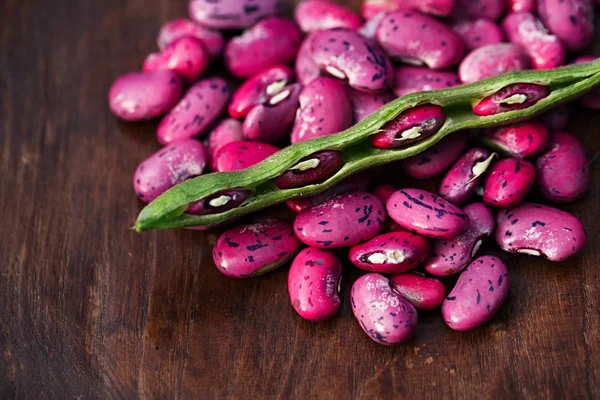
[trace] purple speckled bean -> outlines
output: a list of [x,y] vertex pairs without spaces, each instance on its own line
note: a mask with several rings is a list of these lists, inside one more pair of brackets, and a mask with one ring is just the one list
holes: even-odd
[[481,177],[486,171],[494,157],[486,149],[480,148],[473,148],[465,153],[450,169],[446,174],[440,185],[439,192],[441,197],[447,201],[457,206],[461,206],[470,200],[477,188],[478,183]]
[[190,20],[184,18],[180,18],[169,21],[162,26],[157,39],[158,48],[162,50],[174,41],[183,37],[193,37],[203,42],[206,49],[213,60],[217,58],[222,54],[225,43],[225,39],[221,33],[217,31],[205,28],[197,24]]
[[469,216],[470,225],[466,232],[452,239],[448,239],[434,240],[432,243],[431,256],[425,261],[424,266],[425,270],[433,275],[440,276],[448,276],[453,275],[463,270],[471,261],[475,256],[484,241],[494,232],[495,224],[494,214],[485,204],[478,202],[467,205],[464,209],[465,213]]
[[164,115],[177,104],[183,92],[183,86],[181,78],[174,71],[159,71],[151,73],[131,73],[120,76],[111,86],[108,97],[110,109],[114,115],[126,121],[134,122],[153,119]]
[[568,133],[558,132],[551,135],[548,150],[536,159],[537,185],[544,196],[549,200],[559,203],[571,202],[583,197],[590,187],[590,165],[583,146],[576,137]]
[[472,20],[468,19],[459,21],[452,25],[452,29],[464,40],[466,47],[469,51],[482,46],[504,42],[505,36],[501,27],[491,20],[484,18],[481,18]]
[[279,9],[280,0],[190,0],[189,5],[189,13],[191,18],[202,26],[218,29],[242,29],[250,26],[254,24],[260,19],[264,17],[276,14]]
[[530,65],[529,57],[520,46],[510,43],[497,43],[483,46],[475,49],[468,54],[459,65],[459,77],[463,83],[470,83],[511,72],[528,69]]
[[289,136],[290,131],[293,125],[300,105],[299,100],[299,96],[302,89],[302,85],[298,83],[289,85],[284,88],[277,94],[271,97],[268,102],[256,106],[250,110],[245,119],[243,125],[243,134],[245,139],[270,143],[277,142]]
[[393,90],[397,97],[405,96],[412,93],[450,88],[461,84],[457,74],[452,71],[438,71],[432,70],[426,67],[406,66],[398,66],[395,71],[395,82]]
[[[543,123],[550,132],[554,132],[561,131],[566,129],[569,123],[570,113],[569,106],[565,104],[562,104],[541,115],[540,118]],[[585,95],[579,98],[580,103],[586,96]]]
[[291,303],[297,313],[303,318],[310,321],[317,322],[329,319],[335,315],[340,308],[339,287],[341,282],[343,270],[340,262],[336,255],[329,251],[316,248],[306,248],[297,255],[291,265],[288,276],[288,291]]
[[442,127],[446,120],[446,116],[442,107],[431,104],[424,104],[406,110],[400,113],[394,120],[390,121],[383,126],[380,133],[372,135],[370,140],[372,145],[379,148],[392,148],[404,146],[424,139],[435,133]]
[[580,50],[589,44],[593,37],[594,29],[594,5],[593,0],[538,0],[538,14],[545,27],[552,33],[558,37],[569,51],[575,52]]
[[529,56],[531,64],[534,69],[552,69],[564,64],[566,56],[566,52],[562,43],[555,35],[549,34],[545,28],[533,13],[527,12],[510,13],[503,22],[504,29],[510,41],[523,47]]
[[236,207],[243,203],[250,195],[250,191],[242,190],[228,190],[219,192],[192,204],[186,211],[186,213],[196,215],[202,215],[225,212],[226,211]]
[[367,20],[357,31],[360,34],[364,37],[370,40],[376,40],[376,31],[377,27],[380,22],[385,16],[385,12],[382,12]]
[[356,123],[361,121],[391,101],[395,99],[395,97],[388,93],[369,93],[360,91],[347,87],[346,90],[353,107],[354,121]]
[[520,12],[522,11],[527,12],[535,12],[537,8],[537,0],[508,0],[509,13]]
[[189,139],[174,143],[160,150],[142,162],[137,168],[133,179],[134,189],[138,196],[143,202],[148,203],[155,199],[159,195],[174,186],[188,179],[201,175],[204,171],[208,156],[205,146],[199,141],[193,139]]
[[420,65],[424,64],[433,69],[444,69],[460,63],[465,51],[464,41],[454,32],[441,22],[432,17],[415,12],[399,11],[388,15],[381,20],[376,33],[378,42],[387,52],[392,57],[413,64]]
[[231,89],[226,81],[220,78],[209,78],[200,81],[192,86],[181,100],[160,122],[157,131],[157,137],[159,142],[164,145],[178,140],[190,138],[206,133],[222,114],[226,107],[231,94]]
[[152,53],[148,55],[144,62],[143,67],[143,72],[151,72],[163,70],[172,70],[179,74],[186,82],[195,82],[207,69],[209,62],[209,54],[201,41],[192,37],[183,37],[176,40],[157,53]]
[[290,67],[278,65],[265,70],[252,77],[245,82],[234,92],[231,102],[228,107],[228,111],[230,116],[237,119],[245,117],[251,109],[258,105],[267,103],[271,98],[281,92],[286,85],[293,80],[293,72]]
[[211,169],[215,171],[215,162],[218,151],[224,146],[229,143],[243,140],[242,129],[242,123],[236,119],[228,118],[220,122],[209,135],[208,140],[208,146],[211,162]]
[[366,334],[377,343],[390,346],[399,344],[408,340],[412,337],[416,328],[418,316],[415,307],[407,300],[391,288],[389,279],[377,273],[369,273],[358,278],[352,286],[351,295],[352,311]]
[[484,324],[498,311],[507,296],[509,287],[509,278],[508,269],[501,259],[491,256],[482,256],[472,262],[461,275],[452,291],[447,296],[442,305],[442,313],[444,320],[449,327],[457,331],[468,331]]
[[506,0],[458,0],[455,9],[457,15],[463,18],[473,19],[484,18],[492,20],[498,20],[504,13],[506,9]]
[[316,34],[314,33],[308,35],[304,40],[301,45],[296,58],[295,70],[298,82],[299,82],[305,86],[307,85],[320,76],[321,72],[319,67],[312,58],[312,40]]
[[[586,108],[596,110],[600,110],[600,89],[594,88],[587,93],[577,99],[577,102],[582,106]],[[574,63],[580,63],[589,62],[593,61],[597,59],[596,57],[588,56],[582,56],[575,59]],[[561,130],[560,128],[556,130]]]
[[474,113],[480,116],[486,116],[498,114],[504,112],[525,109],[535,104],[540,100],[548,96],[550,92],[547,86],[525,83],[518,83],[504,87],[494,94],[483,99],[472,108]]
[[485,145],[510,157],[527,158],[541,153],[547,146],[549,138],[548,131],[544,124],[536,120],[530,120],[513,124],[500,127],[487,129],[482,141]]
[[282,265],[292,258],[298,252],[300,244],[294,234],[291,226],[288,222],[277,219],[271,218],[262,222],[236,227],[225,231],[217,240],[213,249],[213,260],[220,272],[227,276],[234,278],[247,278],[262,275]]
[[292,210],[298,213],[309,207],[318,205],[335,196],[351,191],[367,191],[370,180],[370,175],[363,173],[358,173],[350,176],[337,185],[316,195],[308,197],[291,199],[286,201],[286,205]]
[[574,256],[584,248],[587,237],[583,224],[573,215],[555,208],[543,205],[531,203],[522,203],[516,207],[502,210],[497,214],[497,226],[495,237],[496,242],[500,248],[510,253],[518,253],[536,256],[542,256],[551,261],[563,261]]
[[496,162],[489,168],[487,179],[484,186],[483,201],[488,205],[499,208],[505,208],[514,206],[522,202],[535,182],[536,170],[535,166],[529,161],[516,158],[507,158]]
[[319,31],[335,28],[346,28],[354,30],[358,29],[361,23],[361,18],[351,10],[339,4],[324,0],[308,0],[300,3],[295,10],[295,19],[300,27],[305,33],[309,33]]
[[401,161],[402,169],[409,175],[418,179],[428,179],[441,174],[449,168],[460,156],[466,148],[468,141],[466,135],[451,135],[440,140],[437,144],[414,156],[408,158]]
[[336,78],[344,80],[352,87],[359,90],[370,92],[378,92],[385,91],[393,85],[393,67],[387,56],[375,43],[363,37],[355,31],[342,28],[336,28],[316,33],[310,42],[313,61],[318,65],[321,70]]
[[349,260],[358,268],[371,272],[375,272],[389,274],[400,274],[411,270],[417,267],[428,255],[430,249],[429,240],[425,238],[409,232],[402,232],[400,231],[381,234],[366,242],[352,247],[349,252]]
[[231,39],[226,46],[224,55],[226,65],[233,75],[239,78],[248,78],[265,70],[275,65],[286,64],[293,62],[298,52],[302,39],[301,32],[291,20],[281,17],[272,17],[262,20],[238,36]]
[[340,169],[343,160],[341,152],[332,150],[324,150],[305,157],[283,174],[277,178],[273,179],[273,183],[280,189],[286,189],[306,186],[311,184],[315,184],[324,181]]
[[369,193],[359,191],[355,191],[336,196],[318,205],[305,209],[297,215],[294,224],[294,230],[299,239],[310,246],[321,248],[332,248],[349,247],[373,238],[382,230],[386,218],[385,207],[377,197]]
[[468,229],[470,222],[468,215],[462,210],[436,195],[425,190],[408,188],[402,189],[393,194],[388,201],[387,206],[388,213],[391,218],[401,226],[408,230],[426,237],[445,239],[451,239],[463,233]]
[[437,279],[425,276],[419,273],[412,272],[390,277],[390,284],[393,290],[401,295],[412,304],[418,310],[432,310],[438,308],[442,303],[445,297],[445,288],[442,282]]
[[352,125],[353,118],[352,105],[344,88],[342,83],[335,79],[324,77],[320,77],[313,81],[302,89],[299,97],[300,107],[294,125],[291,136],[291,140],[292,144],[298,143],[311,139],[343,131]]
[[245,141],[237,141],[226,144],[218,151],[214,161],[214,168],[216,172],[223,172],[234,171],[244,169],[256,164],[267,158],[281,149],[265,143]]

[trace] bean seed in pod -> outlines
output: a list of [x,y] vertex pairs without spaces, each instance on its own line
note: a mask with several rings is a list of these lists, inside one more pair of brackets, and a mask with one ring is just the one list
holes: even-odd
[[417,267],[420,263],[424,261],[428,254],[430,249],[429,241],[425,238],[409,232],[392,232],[379,235],[364,243],[354,246],[350,249],[349,256],[350,261],[359,268],[371,272],[375,272],[387,274],[400,274],[411,270]]
[[189,12],[190,16],[194,21],[203,26],[218,29],[241,29],[246,28],[254,24],[260,19],[278,13],[280,0],[221,0],[217,1],[211,0],[190,0],[189,5]]
[[321,70],[336,78],[346,81],[348,85],[355,89],[368,92],[382,92],[392,87],[394,76],[392,64],[385,53],[376,45],[353,30],[341,28],[336,28],[316,33],[311,41],[312,57]]
[[281,149],[265,143],[244,141],[232,142],[224,146],[218,151],[214,161],[215,171],[220,172],[236,171],[247,168],[262,161]]
[[518,253],[544,257],[549,260],[558,262],[563,261],[574,256],[584,248],[587,237],[585,230],[581,222],[574,216],[564,211],[544,205],[523,202],[516,207],[502,210],[497,214],[497,227],[495,235],[495,240],[499,247],[510,253]]
[[229,143],[243,140],[242,129],[242,123],[236,119],[228,118],[221,121],[209,135],[208,140],[208,146],[211,162],[211,169],[216,171],[215,164],[218,151],[224,146]]
[[501,259],[491,256],[482,256],[472,262],[460,276],[455,286],[445,299],[442,305],[442,314],[445,322],[452,329],[458,331],[468,331],[484,324],[498,311],[507,296],[509,287],[509,278],[508,269]]
[[390,276],[390,284],[393,290],[398,293],[407,300],[418,310],[432,310],[438,308],[442,303],[445,297],[445,288],[442,282],[435,278],[427,277],[419,273],[411,272],[405,274]]
[[303,1],[295,8],[295,19],[303,32],[308,33],[335,28],[345,28],[357,30],[361,23],[361,18],[351,10],[341,5],[330,1],[322,0],[310,0]]
[[524,83],[519,83],[506,86],[494,94],[483,99],[473,107],[473,112],[480,116],[487,116],[515,110],[521,110],[530,107],[549,95],[549,90],[546,86]]
[[483,197],[483,201],[490,206],[500,208],[512,207],[522,202],[535,182],[536,168],[531,162],[515,158],[507,158],[496,162],[490,167],[484,188]]
[[157,40],[158,47],[162,50],[178,39],[185,37],[192,37],[198,39],[203,43],[211,58],[213,60],[221,56],[225,44],[225,40],[221,33],[215,30],[205,28],[185,18],[180,18],[166,22],[161,28]]
[[204,45],[200,40],[192,37],[183,37],[176,40],[157,53],[152,53],[148,55],[144,62],[143,69],[144,72],[152,72],[162,70],[172,70],[182,77],[188,83],[195,82],[206,70],[209,64],[209,54]]
[[330,177],[339,170],[342,164],[342,154],[338,151],[325,150],[306,157],[301,160],[282,175],[274,179],[273,182],[279,189],[287,189],[306,186],[312,184],[324,181]]
[[317,33],[313,33],[308,35],[301,44],[296,58],[295,69],[296,75],[298,82],[305,86],[320,76],[321,72],[319,67],[312,58],[312,40]]
[[226,46],[224,56],[226,65],[233,75],[239,78],[248,78],[276,65],[292,63],[296,57],[302,40],[301,33],[297,26],[290,20],[280,17],[270,17],[260,21],[240,35],[231,39]]
[[529,68],[530,64],[529,58],[520,45],[509,43],[497,43],[479,47],[471,51],[461,62],[459,68],[459,78],[464,83],[471,83],[511,72],[524,70]]
[[369,116],[394,99],[395,97],[388,93],[371,93],[363,92],[350,88],[346,88],[347,93],[353,108],[354,122],[357,123]]
[[456,134],[444,138],[431,147],[416,155],[402,160],[401,163],[404,172],[413,177],[419,179],[428,179],[441,174],[449,168],[460,156],[466,148],[468,141],[466,135]]
[[183,92],[183,84],[181,79],[174,71],[159,71],[150,73],[131,73],[120,76],[111,86],[108,97],[110,109],[114,115],[123,120],[131,122],[150,120],[164,115],[177,104]]
[[505,155],[512,157],[525,158],[535,156],[544,150],[548,143],[549,138],[548,131],[545,125],[539,121],[535,120],[528,120],[523,122],[486,130],[482,140],[483,144]]
[[352,125],[353,117],[352,106],[341,82],[335,79],[324,77],[320,77],[313,81],[302,89],[299,96],[300,107],[291,134],[291,140],[292,144],[301,142],[318,137],[324,136],[343,131]]
[[480,148],[473,148],[463,155],[449,170],[442,181],[439,190],[440,196],[449,202],[457,206],[461,206],[470,200],[470,199],[475,192],[480,179],[487,170],[495,157],[495,153],[490,154],[486,149]]
[[537,179],[537,184],[544,197],[554,202],[561,203],[571,202],[583,197],[590,187],[590,165],[584,148],[577,138],[568,133],[558,132],[551,135],[548,150],[536,159]]
[[190,87],[185,95],[177,105],[161,120],[157,129],[157,137],[159,142],[164,145],[178,140],[191,138],[206,133],[221,115],[226,107],[231,94],[231,90],[227,82],[221,78],[208,78],[200,81]]
[[377,235],[383,228],[386,217],[384,206],[376,196],[366,192],[356,191],[336,196],[318,205],[305,209],[296,216],[294,224],[294,231],[300,240],[310,246],[321,248],[333,248],[350,247],[368,240]]
[[451,239],[463,233],[469,228],[470,222],[468,215],[462,210],[436,195],[425,190],[408,188],[399,190],[392,195],[388,201],[387,206],[388,213],[391,218],[401,226],[410,231],[426,237],[446,239]]
[[212,195],[202,200],[193,203],[186,211],[186,213],[194,215],[202,215],[220,213],[234,208],[242,204],[250,196],[251,192],[246,190],[227,190]]
[[479,250],[484,241],[494,232],[495,224],[494,216],[489,207],[482,203],[478,202],[467,205],[464,209],[465,213],[469,216],[470,225],[466,232],[452,239],[441,239],[432,241],[432,245],[431,254],[425,262],[424,267],[427,272],[433,275],[440,276],[448,276],[453,275],[463,270],[471,261]]
[[364,331],[371,339],[380,344],[391,346],[400,344],[411,338],[416,328],[418,316],[415,307],[407,300],[391,288],[389,279],[377,273],[370,273],[360,277],[354,282],[351,292],[351,304],[354,315]]
[[303,250],[296,256],[290,268],[288,276],[288,291],[292,305],[298,314],[304,319],[315,322],[323,321],[331,318],[338,312],[341,302],[339,294],[343,270],[340,262],[336,255],[330,251],[311,247]]
[[557,36],[569,51],[576,52],[582,49],[589,44],[593,37],[594,31],[594,4],[593,0],[538,0],[538,14],[545,27],[552,33]]
[[217,240],[213,249],[213,259],[217,268],[225,275],[234,278],[248,278],[262,275],[279,267],[295,256],[300,244],[293,232],[290,223],[277,219],[271,218],[262,222],[236,227],[225,231]]
[[371,144],[376,147],[381,148],[394,148],[404,146],[424,139],[430,136],[436,132],[442,127],[446,120],[446,116],[442,107],[430,104],[423,104],[404,111],[393,120],[387,123],[381,128],[381,132],[374,134],[371,138]]
[[407,95],[412,93],[450,88],[461,84],[457,74],[453,71],[440,71],[432,70],[426,67],[410,66],[400,66],[395,69],[395,75],[394,94],[399,97]]
[[477,19],[468,19],[459,21],[452,25],[452,29],[464,40],[466,47],[469,51],[482,46],[504,42],[505,36],[501,27],[489,19],[483,18]]
[[465,52],[465,46],[463,40],[446,25],[432,17],[415,12],[398,11],[387,15],[379,23],[376,34],[377,40],[384,50],[393,58],[414,65],[425,65],[433,69],[443,69],[451,67],[459,63]]

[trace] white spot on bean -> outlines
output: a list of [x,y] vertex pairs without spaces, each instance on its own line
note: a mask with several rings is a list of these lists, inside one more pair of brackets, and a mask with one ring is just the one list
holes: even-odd
[[541,254],[538,250],[530,249],[518,249],[517,252],[522,254],[526,254],[534,256],[540,256]]
[[475,244],[472,250],[471,257],[473,258],[480,248],[483,242],[483,240],[479,239]]
[[286,90],[284,91],[279,93],[274,96],[269,100],[269,104],[271,105],[275,105],[284,100],[290,95],[290,90]]
[[325,69],[329,74],[337,78],[342,79],[346,79],[346,77],[345,73],[338,69],[332,66],[326,66]]
[[505,99],[498,102],[496,103],[499,104],[505,104],[509,105],[518,104],[523,104],[527,99],[527,95],[523,94],[515,94]]
[[307,170],[316,168],[320,163],[319,159],[318,158],[314,158],[312,159],[306,160],[299,163],[293,167],[290,168],[290,170],[294,170],[305,171]]
[[212,207],[220,207],[226,205],[231,199],[231,197],[230,196],[222,195],[209,201],[209,205]]
[[266,93],[268,96],[272,96],[280,92],[287,85],[287,81],[285,80],[279,80],[281,81],[277,81],[270,84],[266,87]]

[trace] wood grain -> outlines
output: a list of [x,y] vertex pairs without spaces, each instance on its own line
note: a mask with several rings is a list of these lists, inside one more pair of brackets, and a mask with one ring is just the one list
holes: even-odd
[[[213,267],[210,252],[215,233],[177,231],[137,234],[129,230],[141,206],[131,189],[131,177],[138,163],[158,148],[154,135],[156,124],[120,124],[107,110],[107,88],[120,73],[139,69],[146,54],[155,49],[155,34],[165,20],[186,14],[186,1],[102,0],[4,0],[0,5],[0,359],[0,399],[215,398],[365,398],[537,398],[576,399],[597,398],[600,379],[600,218],[597,210],[600,199],[600,119],[596,112],[577,110],[569,129],[583,139],[593,161],[593,190],[581,201],[564,207],[586,222],[590,236],[585,254],[559,265],[530,257],[501,255],[510,265],[512,285],[506,305],[489,324],[470,333],[456,333],[445,326],[438,312],[422,313],[415,338],[402,347],[386,348],[373,343],[359,328],[345,299],[340,315],[327,323],[313,324],[300,320],[288,302],[285,267],[259,279],[239,281],[226,278]],[[396,168],[388,168],[382,179],[407,184]],[[346,294],[358,273],[348,265],[342,293]],[[286,12],[291,13],[294,1],[286,1]],[[346,2],[358,8],[359,0]]]

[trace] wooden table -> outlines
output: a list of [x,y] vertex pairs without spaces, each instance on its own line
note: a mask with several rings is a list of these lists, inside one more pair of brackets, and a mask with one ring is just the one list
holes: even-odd
[[[130,179],[138,163],[159,148],[154,135],[156,124],[121,124],[109,112],[106,98],[109,85],[121,73],[139,69],[146,54],[155,49],[155,36],[162,22],[186,14],[186,1],[102,0],[3,0],[0,11],[0,398],[195,398],[199,399],[228,398],[365,398],[597,398],[600,381],[600,250],[599,183],[600,119],[594,111],[575,111],[570,130],[584,140],[593,163],[593,188],[584,200],[564,207],[586,222],[590,240],[584,255],[558,265],[534,257],[501,255],[510,265],[512,287],[506,305],[488,325],[469,333],[456,333],[445,326],[438,312],[422,313],[414,340],[393,349],[374,344],[358,327],[346,298],[357,271],[351,267],[342,285],[345,298],[340,314],[328,323],[312,324],[299,319],[288,302],[286,267],[257,279],[241,281],[226,278],[214,268],[210,252],[215,233],[173,231],[136,234],[130,228],[141,206],[133,192]],[[287,1],[286,9],[289,14],[295,1]]]

